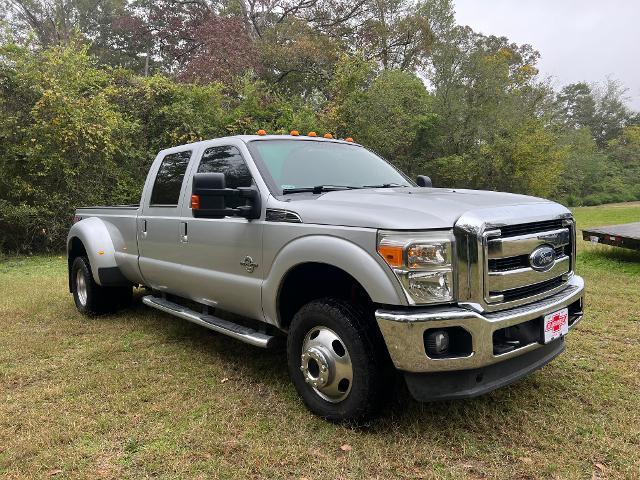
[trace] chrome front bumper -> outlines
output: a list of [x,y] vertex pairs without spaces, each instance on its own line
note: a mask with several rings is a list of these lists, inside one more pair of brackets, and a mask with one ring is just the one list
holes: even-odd
[[[494,354],[493,333],[498,330],[542,317],[546,314],[574,304],[578,301],[581,308],[584,294],[584,283],[582,277],[573,275],[563,290],[547,298],[523,306],[490,313],[478,313],[474,311],[452,306],[420,309],[414,308],[395,311],[381,309],[376,311],[375,316],[386,343],[390,355],[396,368],[406,372],[436,372],[471,369],[482,367],[514,358],[542,347],[540,343],[531,343],[503,354]],[[462,357],[436,359],[427,357],[423,333],[430,328],[462,327],[472,335],[472,351],[470,355]],[[582,311],[580,307],[570,319],[570,330],[582,319]]]

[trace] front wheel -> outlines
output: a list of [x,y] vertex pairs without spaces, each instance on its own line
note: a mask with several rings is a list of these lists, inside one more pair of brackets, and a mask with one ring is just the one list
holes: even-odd
[[326,419],[336,421],[359,421],[371,417],[381,408],[387,395],[392,373],[391,365],[380,334],[375,325],[369,322],[365,312],[353,305],[340,299],[328,298],[307,303],[293,318],[288,336],[287,351],[289,372],[295,387],[309,409],[314,413]]

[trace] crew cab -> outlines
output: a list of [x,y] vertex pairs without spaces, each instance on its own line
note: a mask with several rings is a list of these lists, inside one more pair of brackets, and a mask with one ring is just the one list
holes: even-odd
[[583,317],[583,279],[575,274],[576,225],[569,210],[555,202],[533,197],[500,192],[432,187],[428,176],[413,181],[386,161],[355,142],[311,135],[263,135],[231,136],[174,147],[159,152],[148,173],[139,205],[78,208],[68,238],[69,287],[79,312],[94,316],[129,304],[134,287],[144,287],[143,304],[260,348],[272,348],[285,343],[290,378],[309,410],[329,420],[361,420],[377,413],[394,387],[399,371],[413,398],[428,401],[473,397],[513,382],[550,362],[565,349],[565,336]]

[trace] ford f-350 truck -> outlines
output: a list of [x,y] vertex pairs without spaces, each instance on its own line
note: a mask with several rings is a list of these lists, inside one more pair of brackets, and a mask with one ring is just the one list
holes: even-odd
[[269,348],[285,340],[291,380],[310,411],[330,420],[361,420],[376,413],[395,384],[396,372],[401,372],[411,394],[420,401],[469,398],[511,383],[548,363],[565,349],[565,336],[583,317],[583,279],[575,274],[576,227],[570,211],[555,202],[516,194],[432,187],[428,177],[419,177],[417,184],[380,157],[352,141],[297,135],[258,135],[225,137],[161,150],[151,167],[139,205],[79,208],[68,236],[69,287],[79,311],[92,316],[129,303],[134,286],[146,287],[144,304],[258,347]]

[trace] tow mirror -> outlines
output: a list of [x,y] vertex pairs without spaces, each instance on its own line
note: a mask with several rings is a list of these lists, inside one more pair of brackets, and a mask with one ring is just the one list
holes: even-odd
[[433,187],[432,182],[429,176],[422,175],[418,175],[417,178],[416,182],[419,187]]
[[[194,217],[199,218],[222,218],[226,216],[241,216],[250,219],[260,218],[260,198],[258,190],[254,187],[243,187],[235,189],[226,188],[225,174],[221,173],[196,173],[193,177],[193,181],[191,203],[191,207]],[[235,208],[228,208],[226,205],[226,198],[242,198],[247,199],[247,205],[240,206]]]

